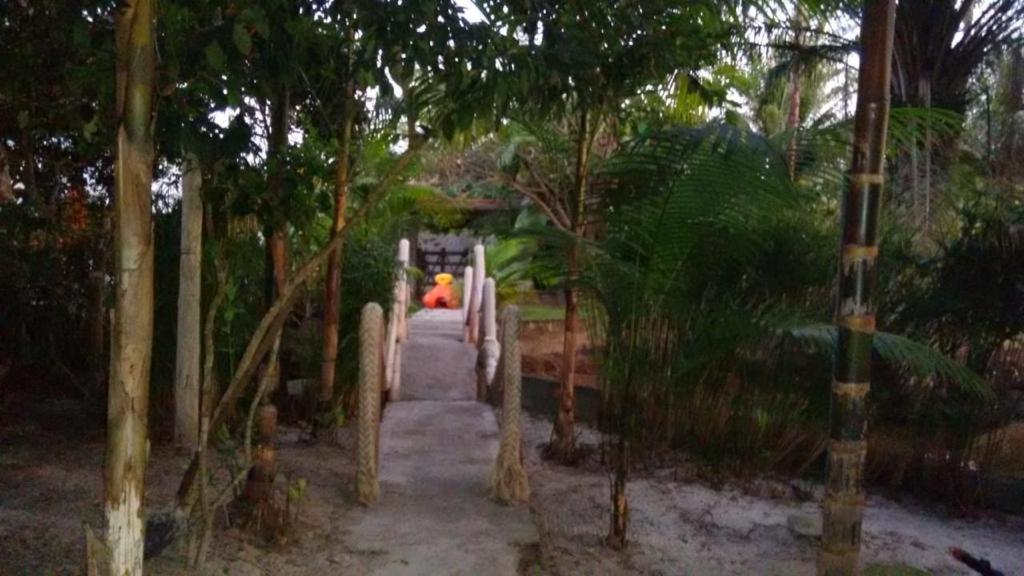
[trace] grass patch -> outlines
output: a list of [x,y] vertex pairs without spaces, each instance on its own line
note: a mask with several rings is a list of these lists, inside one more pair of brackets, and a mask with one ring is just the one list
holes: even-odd
[[564,307],[554,306],[539,304],[524,304],[519,306],[522,321],[545,321],[564,320],[565,314]]

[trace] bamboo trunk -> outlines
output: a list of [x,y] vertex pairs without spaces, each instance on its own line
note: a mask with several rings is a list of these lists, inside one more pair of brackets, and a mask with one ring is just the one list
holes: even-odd
[[[321,374],[317,395],[317,414],[329,411],[334,392],[339,336],[339,323],[341,296],[341,266],[343,246],[339,246],[337,250],[333,251],[328,261],[326,276]],[[333,220],[332,235],[337,236],[345,226],[345,215],[350,179],[350,148],[351,136],[355,115],[354,84],[350,82],[347,87],[335,169],[335,210]]]
[[175,444],[178,450],[190,454],[196,450],[198,445],[200,401],[201,313],[201,267],[203,212],[201,193],[202,176],[196,157],[190,154],[185,157],[182,183],[181,248],[178,304],[177,315],[177,338],[174,394],[175,408]]
[[876,281],[877,224],[882,190],[888,115],[895,7],[895,0],[870,0],[865,4],[861,37],[862,53],[854,131],[853,156],[842,211],[842,236],[836,321],[838,333],[831,398],[830,437],[822,538],[818,559],[818,573],[824,575],[858,574],[862,515],[865,502],[862,482],[866,448],[866,400],[870,385],[871,354],[875,327],[875,305],[872,299]]
[[144,481],[148,452],[147,430],[149,382],[153,328],[153,244],[151,222],[151,187],[152,183],[155,55],[154,7],[152,0],[125,0],[117,11],[116,28],[117,56],[117,102],[118,116],[115,179],[115,201],[116,291],[108,401],[108,419],[105,468],[106,538],[110,561],[110,575],[143,575],[144,529]]

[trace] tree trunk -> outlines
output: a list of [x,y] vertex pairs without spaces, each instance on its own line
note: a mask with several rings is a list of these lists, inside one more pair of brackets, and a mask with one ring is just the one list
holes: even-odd
[[580,113],[578,134],[572,230],[575,239],[568,253],[568,279],[565,294],[565,311],[563,345],[562,380],[560,390],[559,409],[555,424],[555,437],[553,451],[556,456],[564,461],[572,459],[575,443],[575,382],[578,320],[578,294],[576,285],[579,275],[579,250],[577,242],[583,235],[585,228],[585,207],[588,180],[587,176],[592,135],[589,129],[589,113],[585,106]]
[[[629,457],[628,442],[625,438],[625,426],[620,426],[619,436],[616,440],[616,450],[611,494],[612,510],[609,534],[607,538],[607,543],[612,549],[620,550],[626,548],[629,513],[626,487],[628,476]],[[620,419],[624,419],[626,415],[620,415]]]
[[[929,232],[931,220],[931,208],[933,196],[932,183],[932,160],[933,152],[930,114],[924,118],[925,126],[923,180],[924,204],[924,213],[923,226],[925,233]],[[923,100],[923,107],[930,112],[932,107],[931,88],[930,78],[925,77],[920,80],[921,86],[919,90]]]
[[[797,133],[800,125],[801,103],[801,79],[802,71],[801,54],[797,52],[790,70],[788,81],[788,92],[789,98],[786,128],[790,133],[790,141],[788,146],[787,155],[790,179],[795,181],[796,175],[798,146]],[[794,37],[794,44],[798,52],[801,46],[802,38],[801,26],[803,26],[802,17],[799,6],[793,22],[795,30]]]
[[[326,276],[321,374],[317,396],[317,415],[329,410],[333,397],[339,337],[339,324],[341,293],[341,266],[343,245],[333,252],[328,261]],[[350,180],[350,143],[356,108],[354,100],[354,83],[348,83],[339,138],[335,175],[335,210],[333,220],[332,235],[338,235],[345,226],[345,213]]]
[[0,139],[0,204],[5,204],[16,200],[13,188],[13,182],[10,173],[9,158],[6,147],[2,139]]
[[800,77],[801,71],[799,62],[796,62],[791,69],[789,79],[789,107],[787,119],[787,130],[791,132],[790,141],[788,147],[787,156],[789,168],[790,179],[795,181],[796,175],[798,148],[797,131],[800,125],[801,88]]
[[853,152],[848,185],[842,207],[842,232],[836,319],[838,334],[831,396],[830,437],[822,538],[818,559],[818,573],[824,575],[858,574],[862,514],[865,501],[862,483],[866,446],[866,400],[870,385],[871,354],[875,327],[875,305],[872,299],[876,280],[877,224],[882,191],[895,11],[895,0],[870,0],[865,4],[861,35],[862,55],[854,129]]
[[110,369],[105,474],[105,493],[107,526],[106,541],[110,555],[110,573],[114,576],[143,575],[144,527],[144,480],[148,454],[147,419],[153,321],[153,246],[151,222],[151,189],[152,185],[155,53],[154,8],[152,0],[124,0],[117,13],[116,28],[117,56],[117,135],[115,180],[116,296]]
[[[385,194],[416,157],[427,140],[423,139],[415,146],[406,150],[388,169],[349,220],[341,234],[333,239],[300,266],[272,306],[261,319],[251,336],[235,371],[212,411],[209,426],[209,430],[218,430],[235,406],[241,394],[252,380],[260,363],[266,358],[274,344],[274,337],[281,329],[298,299],[301,289],[326,262],[331,252],[337,249],[354,223],[362,221],[372,209],[378,206]],[[186,516],[190,515],[198,496],[198,459],[194,454],[179,484],[176,496],[176,513]]]
[[198,447],[201,378],[200,371],[201,343],[201,275],[203,208],[201,194],[202,174],[196,157],[190,154],[185,157],[182,181],[180,270],[177,321],[177,335],[174,395],[175,403],[175,445],[181,452],[192,454]]
[[[259,408],[257,424],[258,443],[255,450],[256,455],[249,476],[245,492],[249,500],[257,504],[264,502],[269,497],[276,474],[276,443],[277,411],[271,400],[273,391],[278,387],[280,378],[280,342],[282,334],[280,328],[274,337],[272,351],[268,356],[261,375],[261,388],[266,390]],[[268,157],[267,193],[279,210],[283,202],[282,172],[284,160],[283,155],[290,126],[290,94],[287,88],[280,88],[271,104],[271,123],[268,141]],[[272,308],[278,297],[284,292],[287,282],[286,241],[286,225],[278,223],[266,238],[266,262],[269,266],[266,290],[268,310]],[[278,214],[277,221],[283,221]]]
[[[998,178],[1004,179],[1010,184],[1019,181],[1024,174],[1024,126],[1021,121],[1024,104],[1024,46],[1011,51],[1008,64],[1009,68],[1006,83],[1000,90],[999,99],[1002,110],[999,131],[999,138],[998,149],[993,148],[993,152],[996,156],[995,163],[995,173]],[[990,119],[989,131],[992,131]]]
[[23,128],[22,139],[22,154],[24,158],[24,168],[23,179],[25,184],[24,197],[27,203],[35,205],[39,205],[38,191],[36,173],[36,163],[34,147],[34,138],[31,131],[31,126],[27,126]]

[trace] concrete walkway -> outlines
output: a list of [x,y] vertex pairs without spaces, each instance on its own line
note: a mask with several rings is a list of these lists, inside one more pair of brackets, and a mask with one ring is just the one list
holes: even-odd
[[410,334],[402,353],[402,401],[388,404],[382,421],[380,469],[381,502],[353,518],[347,541],[354,551],[375,554],[370,573],[392,575],[512,575],[537,572],[533,564],[539,538],[527,507],[504,507],[489,497],[489,480],[498,450],[499,438],[496,418],[490,406],[475,401],[475,348],[463,343],[460,311],[424,310],[409,319]]

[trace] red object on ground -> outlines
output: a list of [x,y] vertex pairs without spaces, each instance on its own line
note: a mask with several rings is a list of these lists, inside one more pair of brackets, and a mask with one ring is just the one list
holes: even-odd
[[460,305],[458,301],[454,296],[453,287],[449,284],[437,284],[423,296],[422,301],[425,307],[432,309],[437,308],[456,308]]

